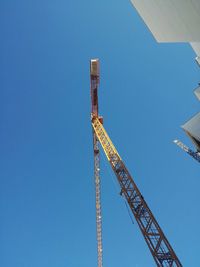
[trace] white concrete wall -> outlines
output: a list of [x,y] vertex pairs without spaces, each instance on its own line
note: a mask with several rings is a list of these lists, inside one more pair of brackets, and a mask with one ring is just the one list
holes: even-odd
[[200,55],[200,41],[199,43],[195,42],[191,42],[193,43],[190,43],[195,52],[199,57]]
[[155,38],[158,42],[189,42],[197,54],[200,55],[200,44],[197,43],[200,42],[200,0],[130,0],[152,33]]

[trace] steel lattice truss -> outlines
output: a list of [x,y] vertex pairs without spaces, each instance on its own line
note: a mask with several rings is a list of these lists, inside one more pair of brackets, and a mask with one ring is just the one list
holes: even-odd
[[137,222],[147,244],[156,263],[160,267],[181,267],[182,265],[176,255],[163,232],[143,197],[140,192],[119,155],[111,140],[107,134],[101,122],[98,117],[94,116],[92,118],[92,125],[95,133],[100,143],[117,178],[121,189],[121,192],[124,196]]
[[93,138],[94,158],[94,162],[95,188],[95,193],[96,213],[96,227],[97,243],[97,247],[98,263],[98,267],[102,267],[102,226],[101,207],[101,193],[100,175],[100,159],[99,142],[96,135],[94,131],[93,132]]
[[178,140],[174,140],[175,145],[176,144],[183,150],[192,157],[199,162],[200,162],[200,152],[196,151],[196,152],[192,150],[185,145],[180,141]]

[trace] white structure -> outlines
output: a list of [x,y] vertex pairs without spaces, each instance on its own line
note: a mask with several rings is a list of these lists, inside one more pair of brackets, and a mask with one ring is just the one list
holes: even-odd
[[199,85],[194,91],[194,93],[198,100],[200,101],[200,83]]
[[200,151],[200,113],[198,113],[182,126],[182,127],[186,133],[191,139],[195,146],[198,151]]
[[[152,33],[155,38],[158,42],[186,42],[190,43],[197,55],[197,57],[200,57],[200,0],[130,0]],[[199,58],[196,59],[199,60]]]
[[[185,42],[190,43],[197,56],[196,60],[200,67],[200,0],[130,0],[142,18],[157,41],[158,42]],[[191,155],[200,162],[200,113],[196,115],[183,125],[182,127],[186,133],[190,138],[194,144],[198,152],[193,152],[192,150],[188,149],[187,153]],[[197,98],[200,100],[200,83],[199,86],[194,92]],[[176,140],[175,142],[182,148],[186,151],[184,146],[181,142]]]

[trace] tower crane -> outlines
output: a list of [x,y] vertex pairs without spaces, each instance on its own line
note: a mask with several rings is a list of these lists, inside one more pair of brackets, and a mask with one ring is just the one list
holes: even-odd
[[200,163],[200,152],[198,151],[194,151],[188,147],[180,141],[178,140],[176,140],[172,141],[184,151],[197,161]]
[[160,267],[182,267],[182,265],[158,223],[144,198],[132,177],[131,176],[123,161],[112,142],[103,126],[103,118],[98,113],[98,97],[99,75],[99,59],[92,59],[90,62],[90,76],[91,84],[90,88],[91,96],[91,120],[93,133],[94,161],[95,184],[96,190],[96,215],[97,239],[98,267],[102,267],[102,223],[100,197],[99,152],[99,143],[100,143],[111,167],[117,178],[121,191],[121,195],[123,195],[129,207],[137,222],[143,236],[157,266]]
[[[98,267],[102,267],[102,227],[101,206],[101,200],[100,171],[100,156],[99,145],[99,141],[95,132],[93,128],[92,133],[93,131],[93,139],[94,161],[94,169],[95,185],[95,189],[96,211],[96,226],[97,244],[98,266]],[[92,105],[91,110],[91,116],[96,116],[101,122],[101,119],[98,114],[98,97],[99,75],[99,64],[98,60],[95,59],[90,61],[90,75],[91,101]]]

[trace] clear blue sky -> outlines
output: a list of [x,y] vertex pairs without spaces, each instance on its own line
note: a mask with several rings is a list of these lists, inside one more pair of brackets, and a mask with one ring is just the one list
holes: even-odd
[[[199,189],[200,185],[199,164],[173,144],[172,140],[178,137],[190,146],[189,141],[179,126],[200,110],[200,104],[191,93],[199,80],[199,70],[194,61],[195,54],[188,44],[157,44],[153,37],[129,1],[56,0],[28,0],[12,1],[0,0],[0,7],[0,89],[0,251],[0,267],[96,267],[95,199],[94,194],[92,138],[90,121],[89,60],[95,56],[101,59],[101,85],[99,91],[100,111],[104,118],[104,125],[158,221],[184,266],[189,267],[200,266]],[[136,223],[132,224],[110,168],[103,155],[101,168],[102,184],[104,267],[150,267],[155,265]]]

